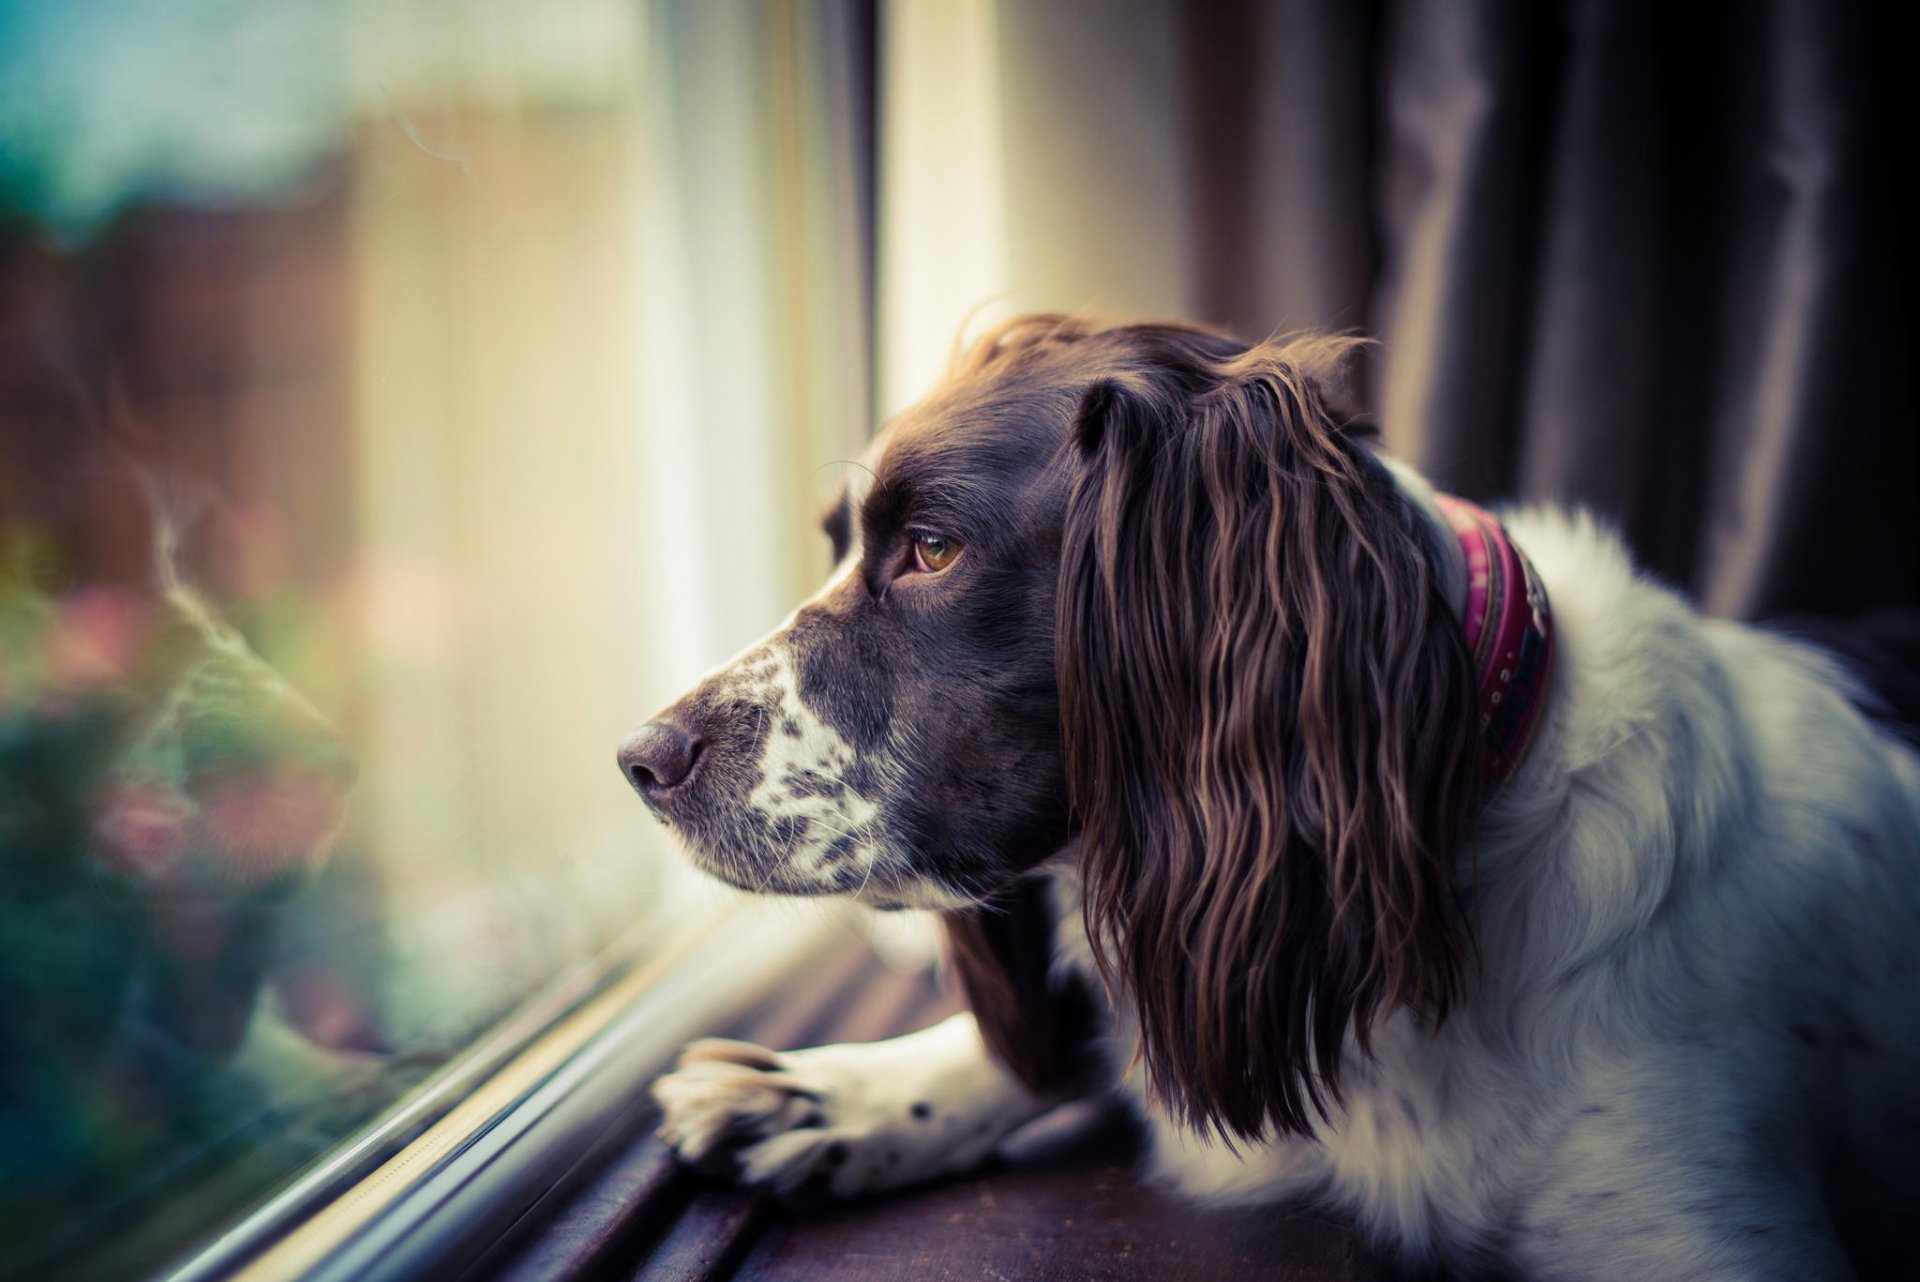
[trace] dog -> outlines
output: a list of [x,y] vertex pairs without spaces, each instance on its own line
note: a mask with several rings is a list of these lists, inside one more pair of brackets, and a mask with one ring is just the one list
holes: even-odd
[[1821,650],[1700,613],[1635,570],[1620,543],[1589,517],[1551,508],[1492,515],[1444,495],[1378,450],[1347,389],[1354,339],[1243,343],[1209,329],[1026,316],[960,353],[943,384],[888,424],[824,522],[837,566],[825,587],[765,638],[626,739],[620,769],[705,870],[739,888],[939,912],[970,1011],[889,1042],[778,1052],[732,1041],[697,1042],[654,1088],[666,1141],[688,1162],[724,1165],[747,1185],[854,1196],[971,1168],[1013,1130],[1069,1099],[1117,1092],[1145,1119],[1150,1175],[1204,1204],[1313,1201],[1342,1208],[1372,1243],[1412,1264],[1538,1278],[1845,1279],[1854,1268],[1828,1209],[1827,1178],[1842,1161],[1909,1205],[1920,1184],[1920,757],[1868,714],[1869,697]]

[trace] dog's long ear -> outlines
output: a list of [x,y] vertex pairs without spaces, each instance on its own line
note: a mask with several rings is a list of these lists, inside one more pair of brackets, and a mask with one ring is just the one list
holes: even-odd
[[1087,923],[1104,975],[1136,1005],[1151,1087],[1188,1125],[1232,1138],[1307,1131],[1338,1097],[1341,1059],[1350,1033],[1364,1052],[1371,1022],[1398,1006],[1440,1020],[1461,989],[1466,944],[1452,881],[1455,853],[1477,800],[1477,709],[1465,643],[1440,594],[1426,536],[1385,470],[1329,412],[1309,369],[1338,356],[1321,343],[1261,346],[1229,358],[1162,348],[1085,396],[1074,431],[1079,460],[1063,537],[1057,651],[1067,775],[1084,853]]

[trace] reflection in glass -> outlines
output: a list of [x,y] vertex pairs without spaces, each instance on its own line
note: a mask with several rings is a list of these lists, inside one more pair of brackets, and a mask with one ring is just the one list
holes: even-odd
[[701,897],[611,768],[619,737],[721,655],[761,633],[824,565],[810,520],[864,435],[867,370],[852,127],[831,4],[778,6],[779,22],[746,22],[739,7],[576,0],[561,5],[107,0],[61,5],[0,1],[0,1277],[138,1277],[177,1259],[364,1125],[534,993],[620,938],[663,942]]

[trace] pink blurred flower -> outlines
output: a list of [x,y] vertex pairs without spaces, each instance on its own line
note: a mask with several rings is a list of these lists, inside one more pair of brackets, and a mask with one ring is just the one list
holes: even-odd
[[127,679],[138,663],[147,631],[149,606],[138,597],[125,589],[97,587],[76,592],[60,600],[56,621],[47,638],[47,657],[53,684],[66,687],[93,687]]

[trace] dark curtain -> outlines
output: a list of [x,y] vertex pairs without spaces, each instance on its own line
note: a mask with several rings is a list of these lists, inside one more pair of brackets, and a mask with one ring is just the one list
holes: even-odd
[[1718,614],[1754,619],[1796,612],[1851,617],[1920,603],[1920,537],[1912,503],[1920,468],[1912,361],[1911,160],[1906,61],[1890,12],[1843,0],[1778,0],[1723,6],[1624,0],[1346,3],[1342,0],[1226,1],[1185,7],[1201,310],[1249,332],[1302,327],[1360,327],[1384,340],[1370,382],[1390,445],[1450,490],[1484,499],[1554,500],[1588,506],[1623,530],[1643,563]]

